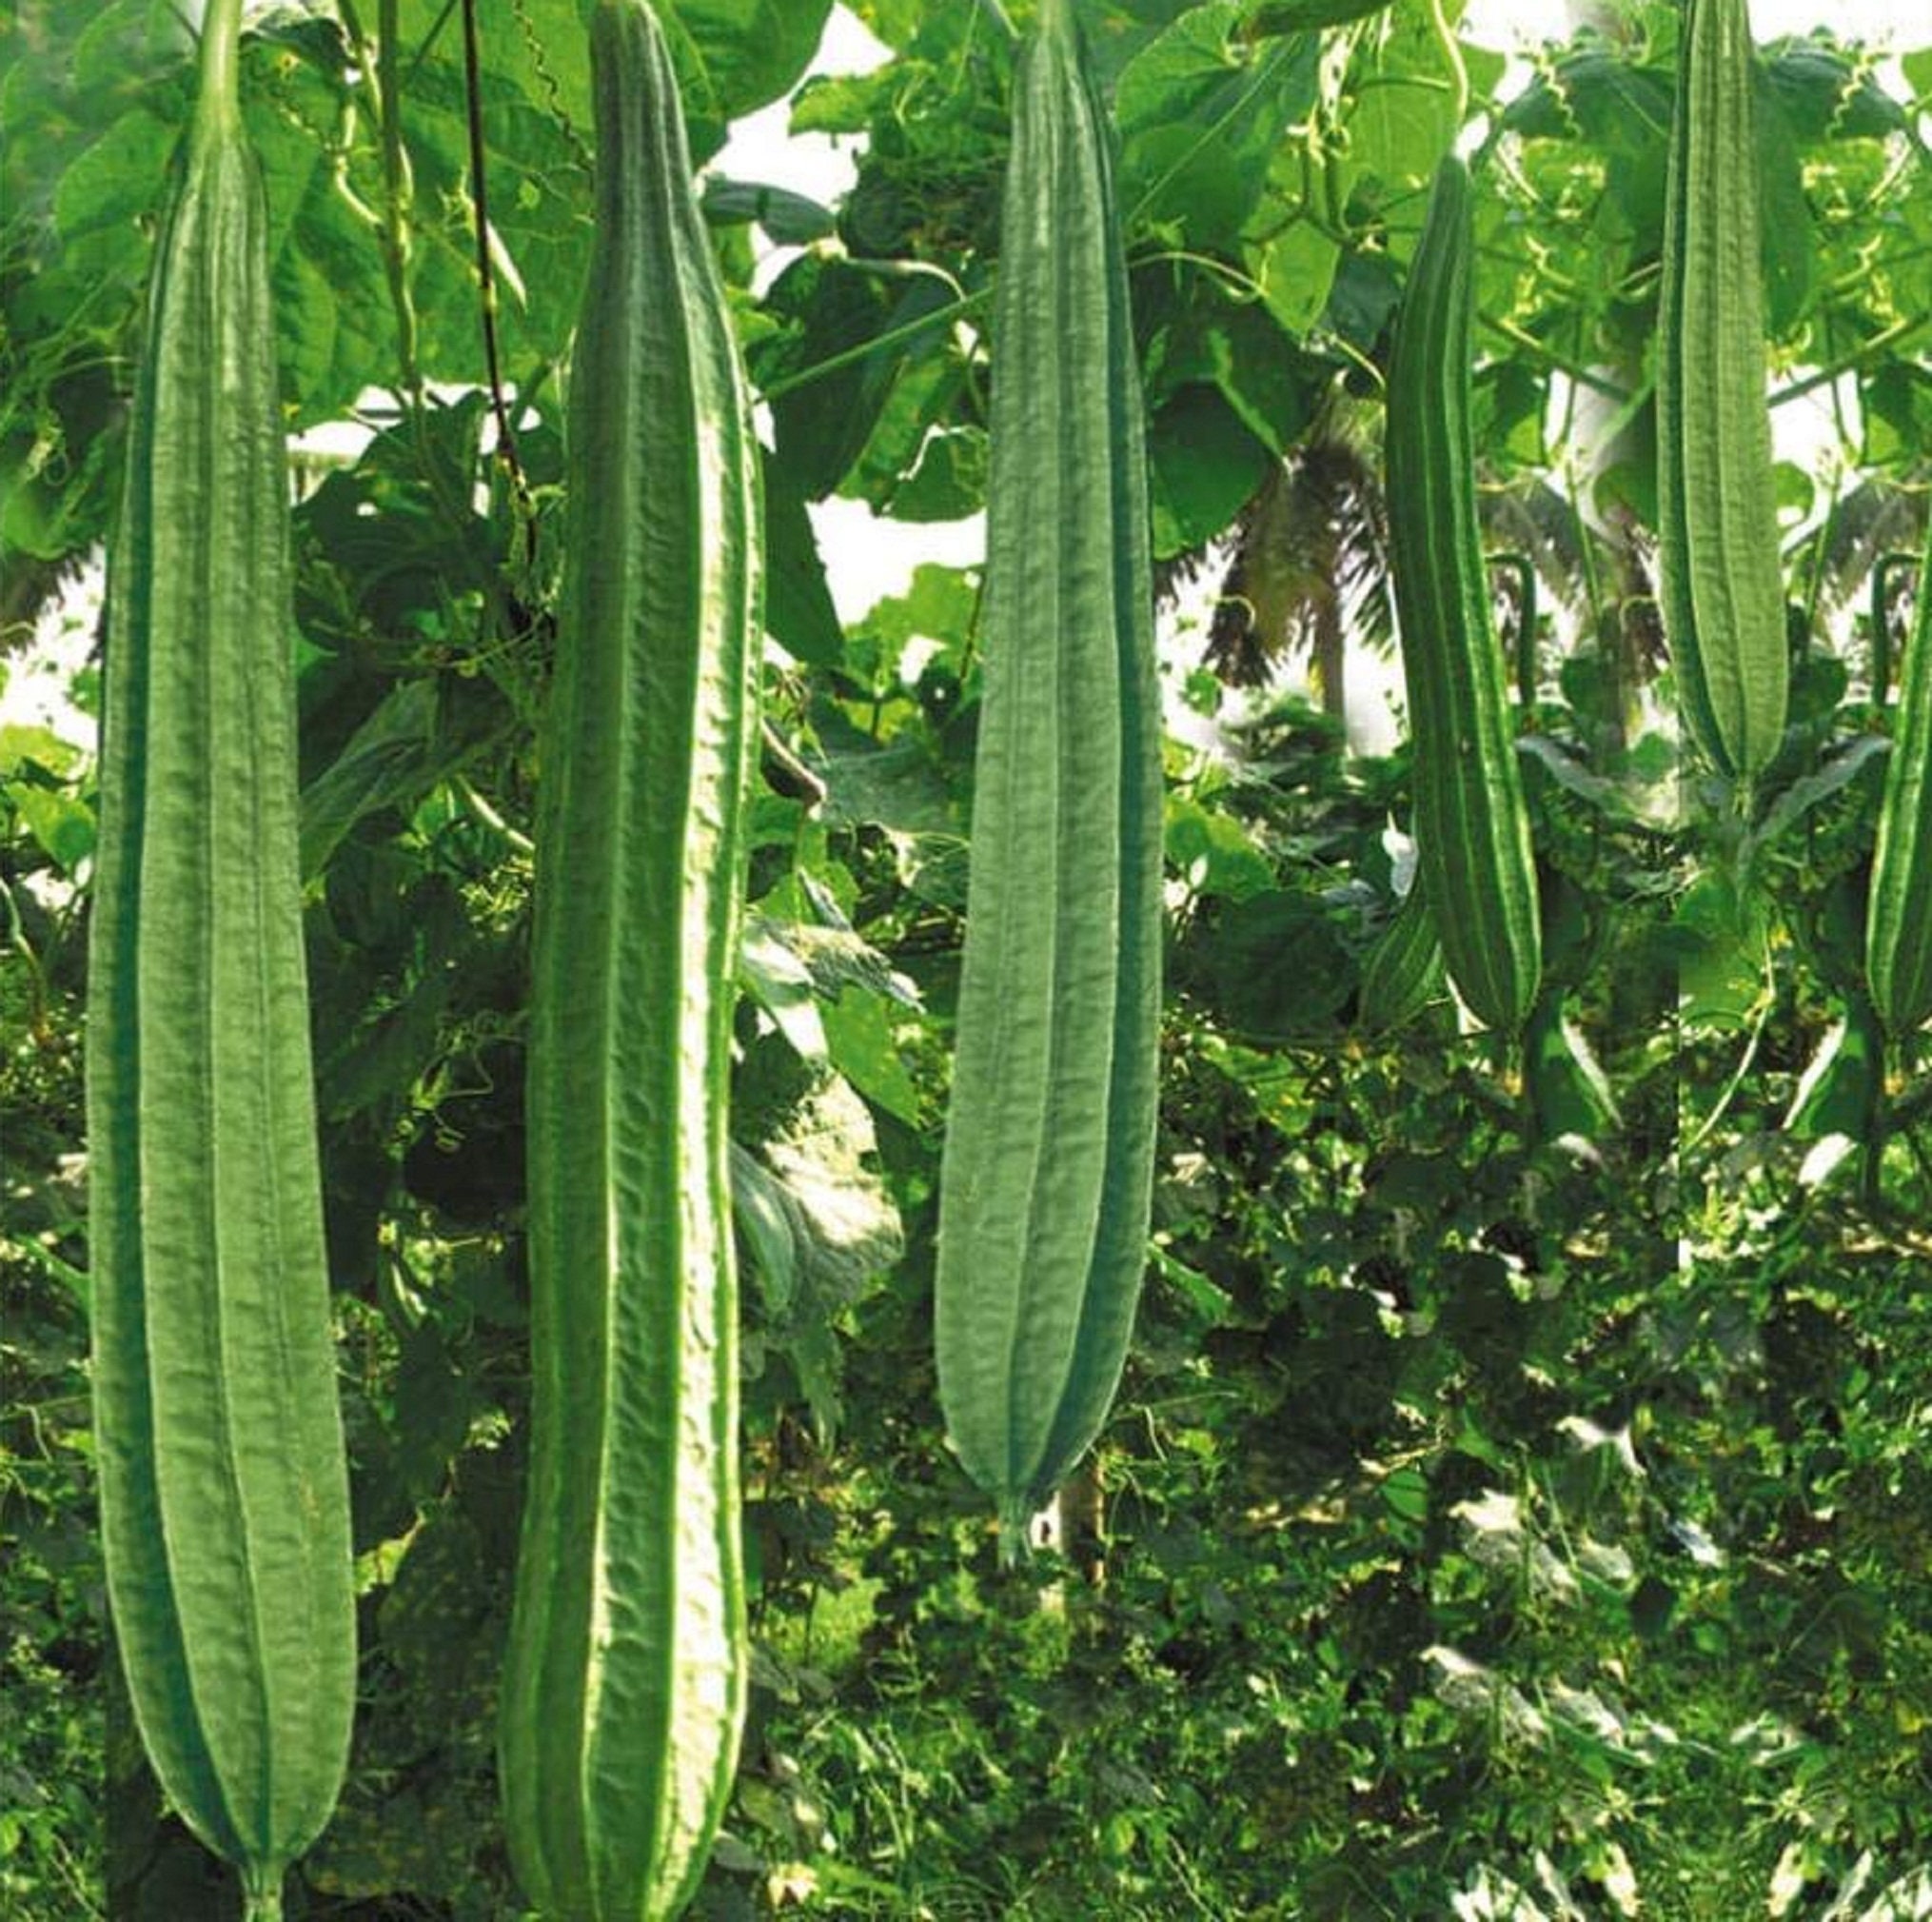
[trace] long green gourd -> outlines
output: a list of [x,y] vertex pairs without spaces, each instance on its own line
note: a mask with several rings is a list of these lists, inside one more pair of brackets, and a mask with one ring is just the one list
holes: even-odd
[[936,1313],[939,1389],[951,1437],[965,1469],[996,1504],[1007,1555],[1097,1433],[1118,1386],[1145,1262],[1157,1097],[1160,994],[1162,788],[1142,407],[1105,115],[1090,82],[1070,0],[1047,0],[1017,57],[995,321],[983,695],[976,753],[965,943],[940,1195]]
[[1927,545],[1911,628],[1899,665],[1898,689],[1866,913],[1865,967],[1872,1001],[1887,1034],[1901,1039],[1922,1026],[1932,1012],[1932,543]]
[[536,842],[534,990],[527,1080],[532,1444],[499,1728],[502,1789],[512,1861],[528,1896],[554,1922],[652,1922],[680,1912],[700,1882],[734,1775],[747,1680],[737,1435],[737,1298],[727,1172],[729,1052],[759,652],[757,450],[726,300],[696,201],[678,87],[660,25],[646,0],[598,0],[589,29],[596,131],[595,248],[579,322],[567,405],[568,540]]
[[215,0],[203,30],[199,99],[156,258],[109,579],[99,838],[90,934],[87,1036],[94,1411],[108,1595],[140,1733],[167,1794],[203,1842],[239,1868],[253,1922],[280,1915],[283,1872],[325,1826],[344,1774],[355,1695],[355,1630],[346,1469],[336,1388],[315,1126],[297,855],[297,782],[287,492],[263,182],[238,109],[240,0]]
[[1487,1026],[1508,1037],[1520,1031],[1535,1000],[1540,978],[1541,934],[1536,874],[1508,705],[1507,669],[1493,622],[1480,537],[1470,422],[1471,186],[1466,166],[1451,154],[1439,166],[1398,319],[1389,383],[1386,444],[1391,565],[1412,743],[1418,869],[1450,977],[1466,1003]]
[[1660,603],[1687,732],[1711,765],[1735,780],[1764,770],[1782,743],[1787,703],[1788,657],[1765,371],[1757,162],[1753,128],[1753,54],[1746,0],[1688,0],[1682,39],[1669,165],[1657,348],[1657,412]]

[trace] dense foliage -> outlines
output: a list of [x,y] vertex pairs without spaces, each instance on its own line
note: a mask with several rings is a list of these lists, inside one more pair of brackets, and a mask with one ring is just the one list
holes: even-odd
[[[858,0],[891,54],[864,77],[806,78],[825,0],[680,0],[677,52],[700,160],[744,112],[792,92],[792,125],[868,137],[838,206],[712,176],[705,203],[766,408],[767,720],[753,830],[733,1097],[754,1675],[744,1761],[697,1914],[1079,1918],[1747,1914],[1866,1919],[1932,1894],[1931,1205],[1919,1062],[1899,1050],[1820,1103],[1857,1005],[1864,892],[1885,756],[1883,700],[1924,521],[1932,173],[1919,103],[1883,86],[1875,55],[1817,34],[1764,48],[1756,133],[1779,420],[1816,425],[1780,468],[1791,723],[1748,795],[1680,763],[1654,594],[1653,347],[1678,14],[1637,0],[1516,68],[1465,48],[1478,164],[1474,423],[1506,632],[1514,636],[1547,978],[1607,1074],[1620,1116],[1596,1140],[1531,1142],[1520,1067],[1437,994],[1407,1027],[1357,1018],[1362,965],[1409,880],[1410,758],[1350,747],[1388,617],[1375,479],[1390,330],[1427,189],[1459,127],[1454,64],[1420,1],[1083,0],[1118,137],[1158,558],[1239,588],[1166,647],[1168,993],[1153,1263],[1120,1401],[1047,1554],[1003,1573],[985,1505],[942,1444],[931,1352],[936,1186],[979,685],[978,570],[922,565],[905,591],[840,624],[806,505],[834,494],[904,524],[954,520],[983,504],[985,328],[1012,75],[1000,8]],[[291,1881],[290,1911],[360,1922],[519,1913],[499,1833],[493,1728],[528,1426],[522,1050],[529,1004],[531,806],[551,657],[562,504],[561,395],[590,207],[582,30],[576,0],[276,7],[246,44],[244,98],[269,176],[282,389],[292,428],[360,419],[353,458],[306,462],[297,520],[302,826],[327,1226],[351,1465],[363,1655],[356,1746],[337,1819]],[[233,1892],[160,1806],[135,1743],[108,1642],[91,1504],[80,1021],[96,766],[79,721],[0,728],[0,1910],[47,1917],[225,1915]],[[172,8],[27,6],[0,18],[0,668],[26,674],[24,624],[111,521],[153,210],[189,97],[189,50]],[[1316,702],[1266,683],[1291,646],[1320,670]],[[1932,89],[1932,50],[1907,50],[1887,85]]]

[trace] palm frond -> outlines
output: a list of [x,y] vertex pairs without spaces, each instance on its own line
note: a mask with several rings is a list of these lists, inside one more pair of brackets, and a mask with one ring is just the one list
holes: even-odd
[[1925,535],[1926,506],[1923,495],[1891,481],[1866,480],[1840,498],[1821,527],[1806,541],[1800,556],[1802,576],[1818,578],[1820,602],[1828,610],[1841,611],[1851,605],[1867,585],[1878,561],[1889,551],[1918,551]]
[[1385,653],[1391,644],[1392,611],[1387,571],[1387,517],[1366,409],[1334,390],[1302,444],[1271,474],[1238,522],[1234,548],[1210,631],[1205,660],[1231,685],[1260,685],[1273,678],[1284,660],[1299,653],[1309,656],[1326,709],[1339,714],[1344,701],[1343,662],[1350,640]]
[[1582,531],[1573,504],[1555,488],[1533,475],[1504,490],[1483,493],[1481,502],[1485,529],[1489,545],[1522,553],[1529,560],[1538,578],[1557,601],[1574,613],[1587,606],[1589,588]]

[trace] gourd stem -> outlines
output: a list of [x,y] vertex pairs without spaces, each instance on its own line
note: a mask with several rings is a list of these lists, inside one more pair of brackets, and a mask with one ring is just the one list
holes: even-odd
[[1469,106],[1469,85],[1467,69],[1455,30],[1449,19],[1443,0],[1429,0],[1429,11],[1432,30],[1450,70],[1453,109],[1453,124],[1452,142],[1468,118]]
[[[380,106],[384,181],[383,250],[397,329],[399,368],[417,434],[424,434],[424,396],[417,345],[417,318],[409,277],[413,181],[402,127],[402,100],[400,0],[379,0],[376,84]],[[434,462],[425,462],[425,471],[434,471]]]
[[196,124],[202,128],[232,126],[239,117],[239,48],[244,0],[208,0],[202,27],[200,49],[200,90]]
[[283,1922],[282,1875],[279,1869],[265,1871],[250,1869],[244,1872],[244,1899],[245,1922]]
[[994,26],[1009,42],[1015,41],[1018,37],[1017,30],[1000,0],[979,0],[980,9],[987,16]]

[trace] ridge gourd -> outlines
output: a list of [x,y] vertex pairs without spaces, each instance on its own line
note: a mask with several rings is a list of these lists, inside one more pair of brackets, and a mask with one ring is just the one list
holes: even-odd
[[936,1309],[938,1388],[952,1441],[968,1474],[996,1502],[1006,1555],[1098,1432],[1119,1382],[1145,1263],[1156,1113],[1160,995],[1162,784],[1142,405],[1105,115],[1090,82],[1070,0],[1047,0],[1017,54],[995,313],[983,690],[975,778],[965,941],[940,1189]]
[[1927,544],[1911,628],[1900,662],[1898,694],[1892,719],[1892,742],[1884,778],[1866,914],[1865,968],[1872,1002],[1887,1035],[1901,1040],[1932,1017],[1932,543]]
[[346,1469],[336,1389],[321,1199],[297,854],[297,769],[287,491],[263,181],[239,111],[240,0],[215,0],[203,28],[199,95],[154,263],[119,520],[110,553],[98,853],[89,934],[87,1047],[94,1408],[108,1595],[140,1734],[167,1794],[203,1843],[239,1868],[252,1922],[280,1916],[283,1873],[329,1820],[345,1770],[355,1695],[355,1627]]
[[532,1379],[531,1451],[500,1718],[501,1782],[512,1861],[527,1894],[555,1922],[653,1922],[678,1914],[696,1892],[734,1775],[747,1683],[737,1437],[737,1288],[728,1187],[726,1101],[759,649],[757,452],[728,307],[694,191],[677,81],[658,17],[644,0],[597,0],[589,32],[596,128],[595,248],[581,311],[567,401],[568,528],[555,667],[541,770],[527,1091]]
[[1357,1010],[1359,1025],[1370,1035],[1390,1035],[1411,1022],[1432,1000],[1444,998],[1442,947],[1424,890],[1417,879],[1363,958]]
[[1542,965],[1537,878],[1508,705],[1507,669],[1492,616],[1480,536],[1470,424],[1471,186],[1465,163],[1451,154],[1439,165],[1397,321],[1389,384],[1386,446],[1391,566],[1412,745],[1417,870],[1450,978],[1466,1003],[1487,1026],[1508,1037],[1519,1035],[1536,999]]
[[1657,349],[1657,409],[1660,604],[1687,732],[1709,763],[1732,779],[1748,779],[1768,765],[1783,739],[1787,703],[1788,657],[1765,369],[1757,160],[1753,123],[1753,52],[1746,0],[1688,0],[1683,30],[1668,171]]

